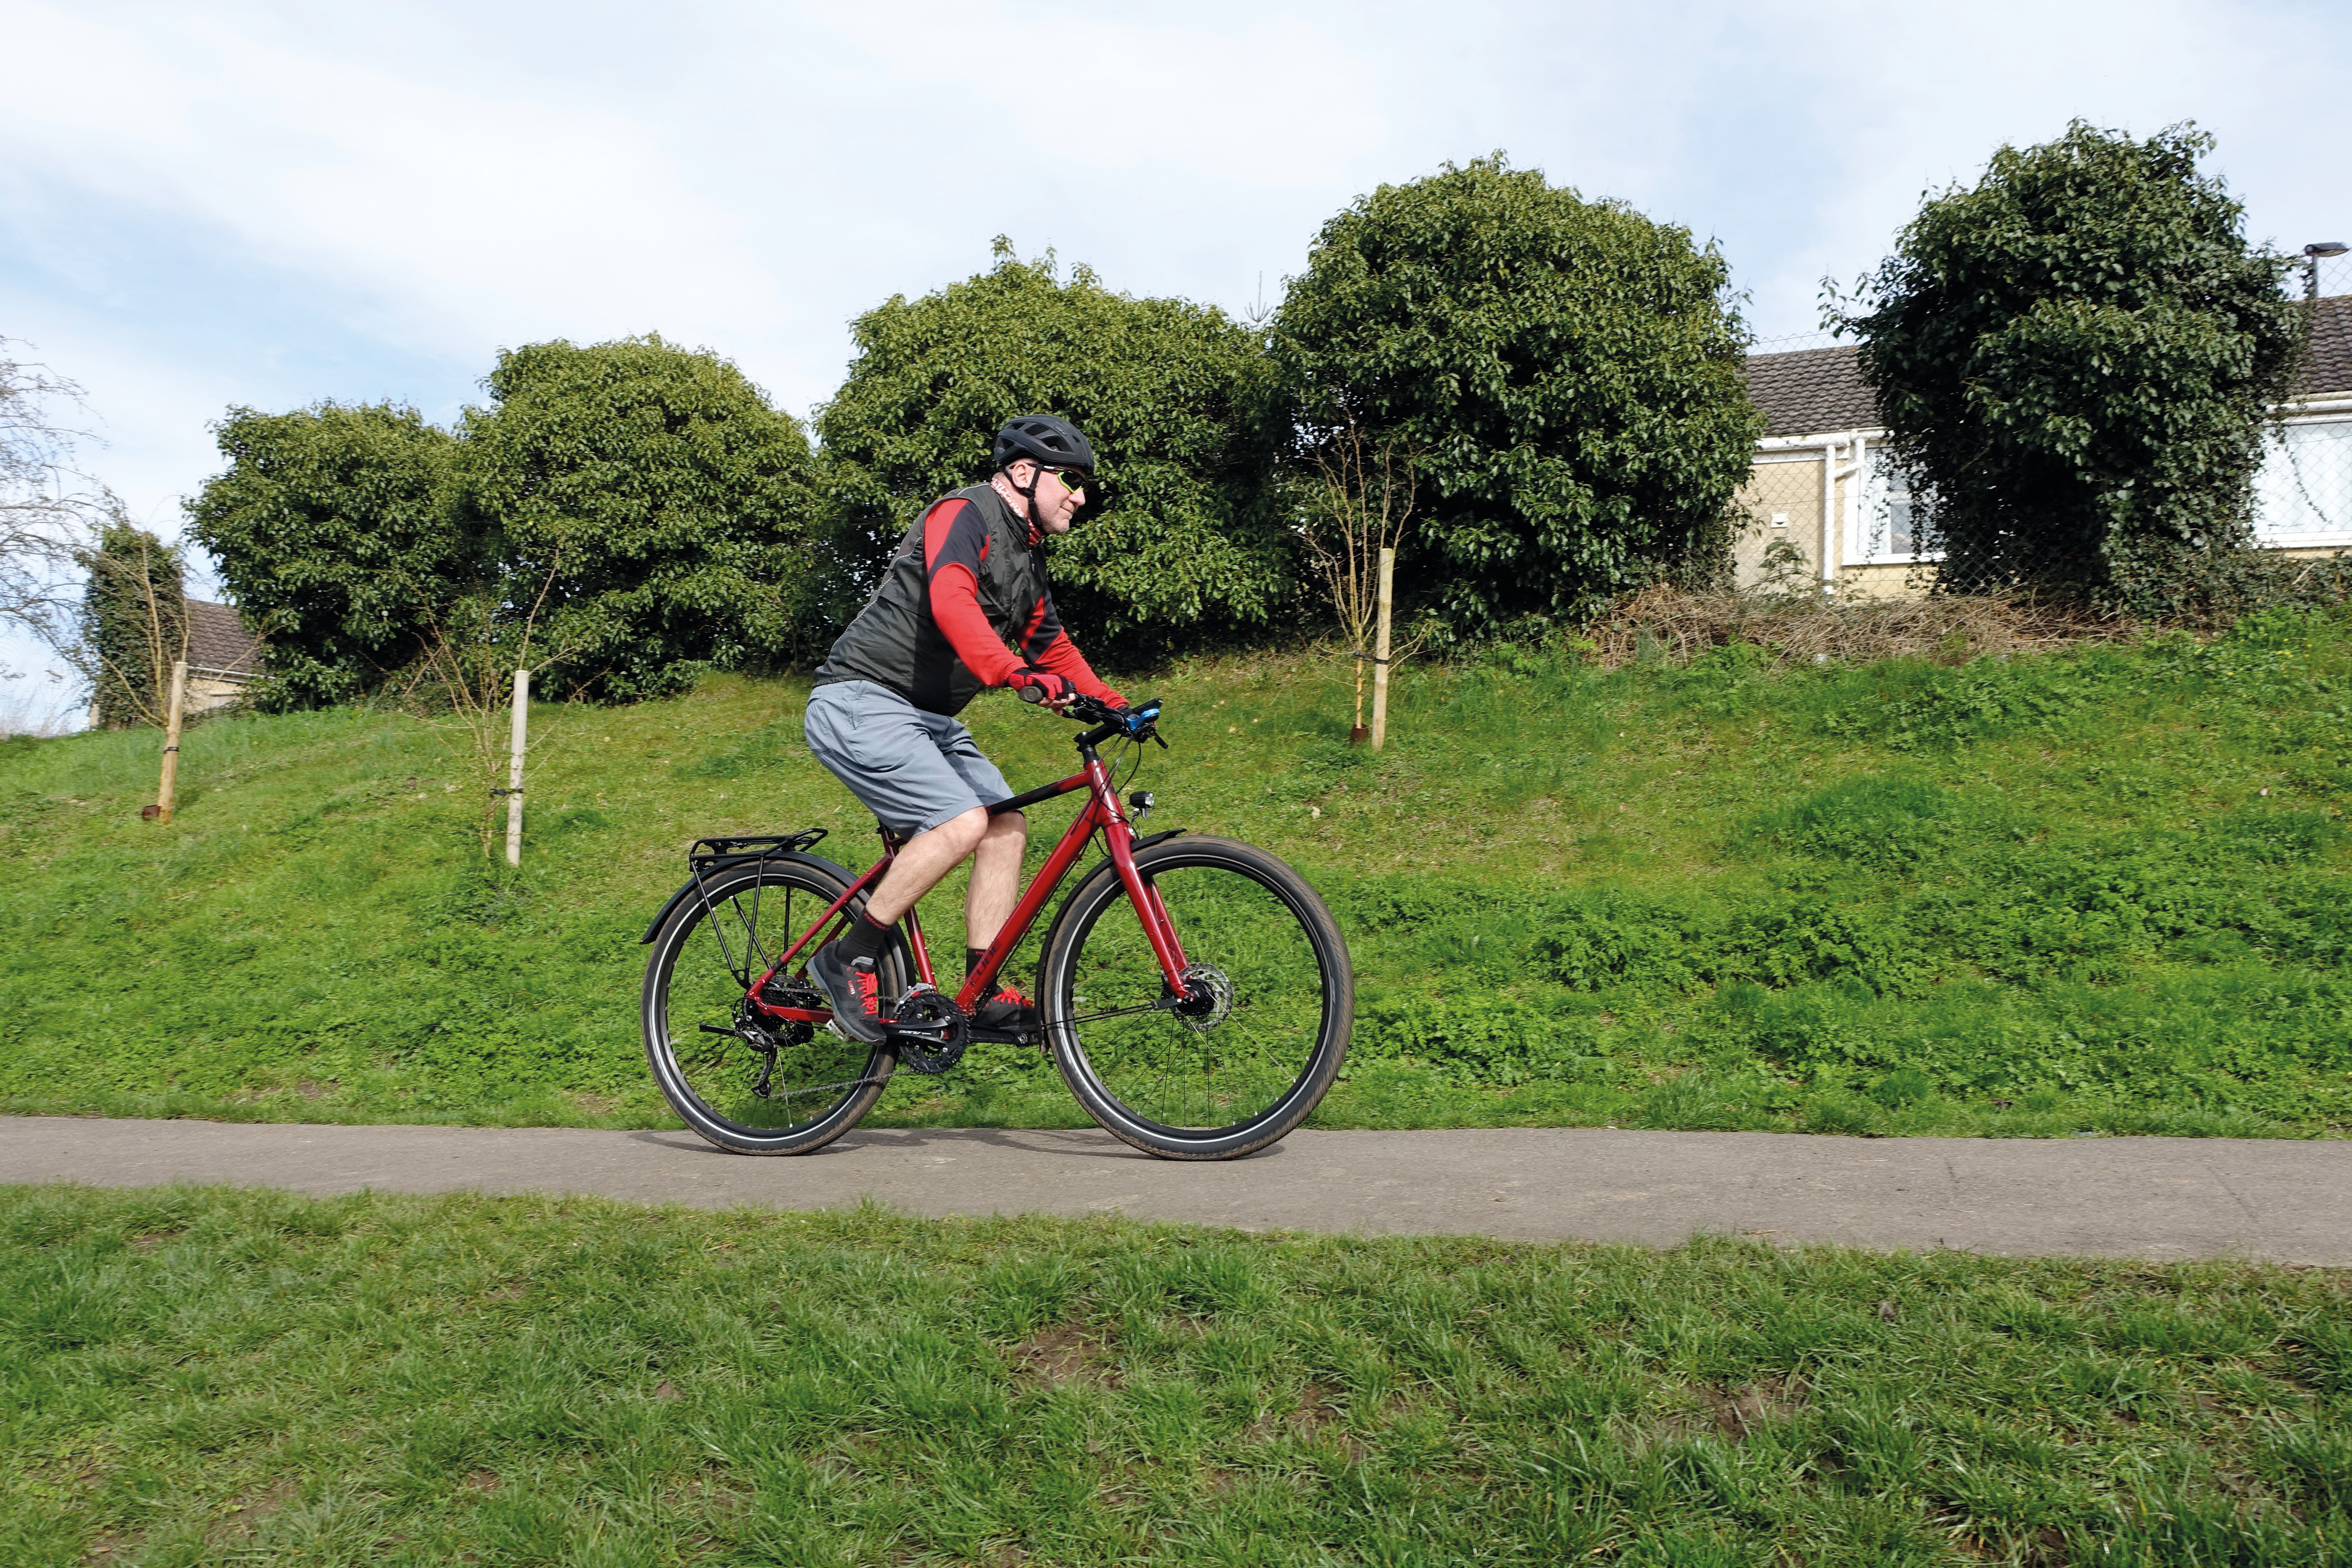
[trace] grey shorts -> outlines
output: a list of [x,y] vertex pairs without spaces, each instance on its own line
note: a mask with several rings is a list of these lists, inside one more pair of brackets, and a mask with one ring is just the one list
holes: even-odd
[[966,727],[958,720],[919,710],[898,694],[877,683],[853,679],[819,686],[812,692],[804,716],[804,736],[814,755],[891,830],[904,837],[933,828],[976,807],[1006,799],[1013,794],[998,769],[981,752]]

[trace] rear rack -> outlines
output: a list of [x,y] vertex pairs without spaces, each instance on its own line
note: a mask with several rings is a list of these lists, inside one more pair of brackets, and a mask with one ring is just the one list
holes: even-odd
[[829,830],[818,827],[792,835],[709,837],[696,840],[688,857],[698,879],[713,868],[744,859],[759,859],[776,855],[805,851],[824,838]]

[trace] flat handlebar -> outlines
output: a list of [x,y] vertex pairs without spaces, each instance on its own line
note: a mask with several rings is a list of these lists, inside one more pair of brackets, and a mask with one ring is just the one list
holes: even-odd
[[[1077,745],[1090,748],[1114,739],[1153,740],[1165,748],[1167,742],[1157,734],[1156,722],[1162,710],[1159,699],[1147,699],[1121,709],[1090,696],[1079,695],[1073,697],[1062,710],[1066,715],[1097,726],[1076,737]],[[1028,694],[1035,688],[1023,689],[1024,700],[1038,700]]]

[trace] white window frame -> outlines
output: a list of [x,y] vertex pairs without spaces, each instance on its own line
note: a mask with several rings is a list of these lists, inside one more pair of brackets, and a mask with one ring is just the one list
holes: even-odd
[[[2285,413],[2284,429],[2264,432],[2262,460],[2255,480],[2255,526],[2257,545],[2273,549],[2339,548],[2352,545],[2352,398],[2335,398],[2301,405]],[[2312,475],[2298,467],[2294,448],[2331,437],[2341,444],[2336,458],[2343,472]],[[2310,528],[2282,528],[2265,513],[2280,503],[2292,515],[2313,521]],[[2311,487],[2315,479],[2322,488],[2315,492]]]
[[1890,542],[1889,510],[1892,501],[1887,445],[1882,440],[1865,439],[1860,472],[1851,486],[1843,563],[1849,566],[1900,565],[1938,563],[1945,558],[1942,551],[1904,552],[1874,546]]

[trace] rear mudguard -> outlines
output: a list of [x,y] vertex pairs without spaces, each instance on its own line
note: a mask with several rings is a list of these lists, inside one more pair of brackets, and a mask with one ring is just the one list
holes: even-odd
[[712,858],[705,868],[674,892],[654,919],[640,941],[640,945],[651,943],[681,904],[698,898],[699,889],[715,882],[722,873],[763,863],[777,864],[796,862],[819,869],[836,879],[839,885],[845,888],[855,879],[852,873],[834,861],[804,852],[750,853]]

